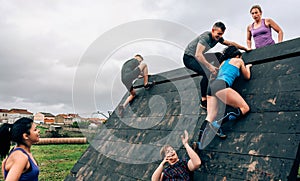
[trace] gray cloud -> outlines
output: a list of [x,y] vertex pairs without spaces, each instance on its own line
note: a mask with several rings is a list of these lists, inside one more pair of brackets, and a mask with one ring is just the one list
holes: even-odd
[[[73,112],[73,91],[83,92],[89,87],[96,92],[87,97],[79,97],[78,101],[82,103],[81,107],[75,109],[79,112],[91,112],[98,108],[103,111],[112,110],[127,91],[120,81],[120,69],[123,63],[137,52],[146,56],[145,60],[149,65],[149,70],[155,73],[183,66],[181,59],[180,48],[165,42],[154,42],[148,41],[132,42],[122,47],[116,47],[116,50],[109,55],[105,55],[107,64],[105,70],[100,70],[103,62],[96,56],[104,52],[106,47],[102,46],[90,55],[93,60],[82,65],[83,56],[92,44],[105,33],[122,24],[144,19],[162,19],[180,24],[198,34],[210,29],[213,23],[220,20],[225,22],[227,30],[224,36],[226,39],[233,40],[246,46],[246,26],[253,22],[249,12],[252,2],[231,0],[225,1],[206,1],[190,0],[177,2],[173,0],[151,1],[130,0],[126,1],[82,1],[78,0],[70,1],[46,1],[30,0],[26,1],[7,1],[2,0],[0,8],[1,17],[0,22],[0,100],[1,108],[26,108],[33,112],[46,111],[56,114],[60,113]],[[298,10],[299,2],[288,0],[284,3],[270,2],[260,0],[256,2],[263,7],[263,16],[273,18],[284,30],[284,40],[300,37],[297,28],[299,24],[299,15]],[[179,34],[175,28],[172,34],[165,34],[166,39],[170,36],[175,36]],[[110,46],[119,41],[111,36]],[[133,34],[139,33],[140,26],[132,29]],[[76,79],[77,71],[82,71],[80,79]],[[90,71],[95,71],[95,75],[89,75]],[[74,80],[80,81],[73,87]],[[185,40],[184,36],[180,41]]]

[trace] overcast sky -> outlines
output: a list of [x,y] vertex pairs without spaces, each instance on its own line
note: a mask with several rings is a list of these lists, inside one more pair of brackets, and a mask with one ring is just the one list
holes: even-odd
[[[120,80],[120,71],[122,64],[137,52],[145,56],[145,61],[149,66],[150,73],[153,74],[183,67],[182,56],[187,37],[198,34],[211,29],[212,24],[218,21],[223,21],[227,28],[224,38],[246,46],[246,26],[253,22],[249,10],[253,4],[261,4],[263,11],[263,17],[271,18],[280,25],[284,32],[284,40],[299,38],[300,1],[293,0],[279,1],[248,1],[228,0],[224,1],[184,0],[180,1],[170,0],[128,0],[124,1],[110,0],[89,1],[77,0],[28,0],[24,1],[10,0],[0,0],[0,36],[1,40],[0,49],[0,107],[5,109],[18,108],[26,109],[34,113],[42,111],[54,114],[69,113],[89,114],[97,110],[105,112],[113,110],[126,91]],[[174,31],[166,31],[160,27],[149,28],[147,33],[142,24],[150,19],[161,20],[162,28],[169,21],[171,29],[175,25]],[[124,26],[133,24],[137,26],[125,30],[132,31],[133,36],[123,40],[122,33]],[[186,30],[193,32],[181,39],[176,37]],[[138,39],[133,38],[142,31]],[[147,39],[153,31],[153,38]],[[273,32],[275,42],[277,34]],[[92,94],[88,99],[84,96]]]

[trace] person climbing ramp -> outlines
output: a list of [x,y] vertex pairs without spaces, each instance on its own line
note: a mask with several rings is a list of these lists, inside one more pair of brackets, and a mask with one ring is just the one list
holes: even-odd
[[118,107],[119,116],[122,117],[124,116],[124,111],[127,105],[134,99],[136,95],[136,91],[133,87],[133,81],[138,78],[141,77],[145,78],[144,79],[144,88],[146,89],[150,89],[154,84],[153,82],[149,82],[148,79],[148,67],[146,63],[142,63],[143,59],[143,57],[139,54],[137,54],[131,59],[125,62],[122,67],[121,72],[121,80],[129,92],[130,94],[123,104]]
[[[221,125],[229,121],[237,120],[249,112],[250,108],[246,102],[238,92],[231,88],[234,81],[241,73],[246,80],[249,80],[251,76],[250,68],[252,64],[245,65],[245,64],[241,57],[241,52],[234,46],[230,46],[225,49],[223,54],[221,57],[221,63],[219,71],[215,80],[213,81],[208,89],[208,100],[207,115],[205,120],[201,126],[197,145],[201,149],[203,149],[203,146],[201,146],[201,142],[207,142],[203,145],[208,145],[207,140],[203,140],[202,136],[204,135],[205,129],[214,131],[215,129],[216,133],[213,136],[217,134],[220,138],[226,138],[226,136],[221,129]],[[215,121],[218,113],[218,100],[220,100],[225,104],[230,106],[234,108],[235,110],[226,114],[221,120]],[[212,140],[211,136],[210,138],[206,138]]]

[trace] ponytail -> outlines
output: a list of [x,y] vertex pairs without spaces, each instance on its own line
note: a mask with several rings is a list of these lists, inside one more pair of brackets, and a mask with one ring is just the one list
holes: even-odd
[[1,144],[0,151],[0,155],[1,159],[5,158],[9,151],[11,145],[12,137],[11,130],[13,125],[11,124],[4,123],[0,128],[0,146]]

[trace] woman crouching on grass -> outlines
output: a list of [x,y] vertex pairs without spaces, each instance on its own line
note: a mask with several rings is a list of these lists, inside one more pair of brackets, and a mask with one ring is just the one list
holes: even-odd
[[[0,128],[0,153],[1,159],[8,155],[2,162],[2,171],[5,181],[38,181],[39,169],[37,163],[33,157],[30,151],[31,146],[39,141],[40,134],[40,130],[36,126],[32,119],[26,118],[22,118],[17,120],[14,124],[3,124]],[[15,142],[16,146],[12,148],[10,152],[9,151],[11,145],[11,141]]]

